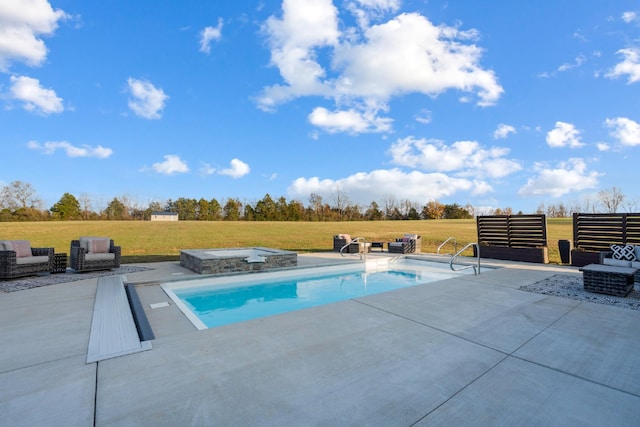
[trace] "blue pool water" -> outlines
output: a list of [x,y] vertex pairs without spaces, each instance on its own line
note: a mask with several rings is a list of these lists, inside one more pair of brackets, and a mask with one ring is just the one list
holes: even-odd
[[472,273],[472,269],[453,273],[447,264],[420,261],[412,262],[403,261],[392,265],[376,265],[367,267],[363,264],[347,267],[316,268],[274,273],[265,273],[210,279],[169,283],[162,285],[166,292],[190,319],[199,330],[292,311],[384,292]]

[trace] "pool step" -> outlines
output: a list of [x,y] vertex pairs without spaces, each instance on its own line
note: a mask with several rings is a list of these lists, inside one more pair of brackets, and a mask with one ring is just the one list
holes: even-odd
[[124,285],[122,276],[108,276],[98,278],[92,323],[87,356],[87,363],[94,362],[152,349],[151,341],[141,341]]

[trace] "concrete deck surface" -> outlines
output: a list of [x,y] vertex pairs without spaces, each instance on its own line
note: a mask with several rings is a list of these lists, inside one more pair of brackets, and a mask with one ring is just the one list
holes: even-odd
[[[145,283],[136,287],[156,336],[152,350],[89,364],[85,363],[97,280],[92,279],[9,293],[0,293],[0,426],[300,426],[565,425],[596,426],[639,425],[640,409],[640,312],[521,291],[517,288],[559,272],[578,274],[574,268],[502,263],[505,268],[305,310],[197,332],[155,282],[193,276],[176,263],[151,264],[152,270],[126,275],[129,282]],[[300,256],[300,264],[336,262],[335,254]],[[149,305],[167,301],[170,306],[153,309]]]

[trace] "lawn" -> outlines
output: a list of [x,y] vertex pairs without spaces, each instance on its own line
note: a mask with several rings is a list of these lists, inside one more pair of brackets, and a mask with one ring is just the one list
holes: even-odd
[[[439,245],[450,237],[454,237],[459,247],[477,240],[475,219],[465,220],[374,221],[340,222],[230,222],[187,221],[167,222],[133,221],[0,222],[0,239],[28,239],[34,247],[54,247],[56,252],[69,252],[70,241],[81,236],[109,236],[122,248],[123,262],[142,262],[178,259],[180,249],[243,247],[263,246],[302,252],[318,252],[331,250],[333,246],[332,235],[346,232],[353,237],[362,236],[368,241],[391,241],[405,233],[415,233],[422,236],[422,252],[435,253]],[[560,263],[557,241],[561,239],[572,240],[572,218],[548,219],[547,228],[550,263]],[[445,247],[444,252],[450,252],[452,247]]]

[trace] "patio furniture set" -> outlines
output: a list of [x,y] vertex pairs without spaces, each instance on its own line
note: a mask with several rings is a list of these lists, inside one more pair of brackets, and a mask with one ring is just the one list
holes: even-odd
[[414,234],[404,234],[402,238],[398,238],[391,242],[376,241],[366,242],[355,241],[349,234],[339,234],[333,236],[333,250],[338,252],[344,247],[343,253],[354,253],[371,252],[374,248],[382,252],[386,243],[388,253],[399,253],[403,254],[410,253],[417,253],[421,252],[421,236]]
[[[0,240],[0,280],[4,280],[41,274],[62,273],[66,271],[68,259],[66,253],[55,253],[54,248],[32,248],[29,240]],[[72,240],[70,247],[70,268],[79,273],[89,271],[112,269],[120,267],[121,253],[121,247],[114,244],[113,240],[107,237],[92,237],[86,236],[76,240]]]

